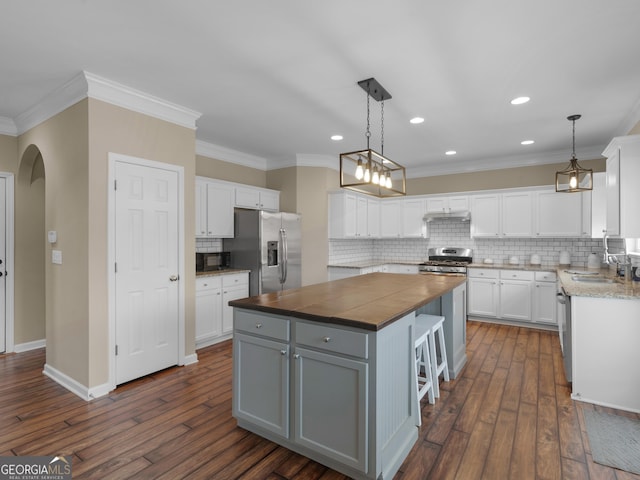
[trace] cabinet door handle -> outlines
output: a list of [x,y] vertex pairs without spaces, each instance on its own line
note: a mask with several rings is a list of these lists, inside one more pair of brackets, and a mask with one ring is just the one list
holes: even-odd
[[280,351],[281,355],[285,356],[287,353],[287,351],[286,350],[282,350]]
[[299,354],[295,354],[293,355],[294,359],[299,359],[300,355],[299,357]]
[[323,342],[325,343],[329,343],[331,341],[331,337],[327,336],[323,338]]
[[258,329],[262,328],[262,323],[256,323],[256,328]]

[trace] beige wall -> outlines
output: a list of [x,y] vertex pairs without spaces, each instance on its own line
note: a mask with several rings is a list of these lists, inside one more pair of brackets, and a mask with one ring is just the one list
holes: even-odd
[[196,155],[196,175],[249,185],[266,188],[266,172],[263,170],[243,166],[199,155]]
[[185,354],[189,355],[195,353],[195,265],[193,260],[195,252],[195,240],[192,234],[195,228],[195,130],[183,127],[90,98],[89,103],[88,207],[91,214],[88,220],[88,295],[90,366],[88,386],[100,385],[108,381],[108,366],[107,267],[107,199],[108,153],[112,152],[184,167],[184,194],[185,256],[183,260],[185,265],[185,316]]
[[[88,186],[88,102],[84,100],[76,104],[18,137],[19,158],[23,159],[23,154],[30,145],[35,145],[41,153],[45,171],[45,230],[57,230],[58,238],[55,248],[63,252],[63,265],[54,265],[45,260],[46,302],[45,314],[46,318],[47,364],[64,373],[84,385],[89,385],[89,351],[88,336],[89,332],[88,285]],[[29,287],[23,283],[16,286],[16,291]],[[51,247],[46,247],[46,256],[50,259]]]
[[640,134],[640,122],[638,122],[634,127],[628,134],[629,135],[631,135]]
[[[483,171],[407,179],[407,195],[436,194],[506,188],[551,185],[555,183],[555,172],[564,169],[569,164],[568,159],[566,163]],[[591,168],[596,172],[605,170],[605,159],[580,161],[580,165],[586,168]]]
[[[42,154],[45,172],[45,194],[46,202],[44,230],[57,230],[59,239],[54,248],[63,252],[63,265],[52,265],[49,261],[52,247],[45,249],[47,364],[89,388],[108,383],[109,365],[108,338],[107,205],[108,153],[112,152],[177,165],[184,167],[185,256],[185,354],[195,353],[195,268],[194,264],[195,242],[192,235],[195,221],[194,189],[195,181],[195,131],[93,99],[85,99],[20,136],[18,140],[18,157],[21,158],[29,145],[35,145]],[[16,287],[16,298],[23,293],[31,292],[24,282]],[[23,217],[26,206],[21,202],[15,213]],[[16,218],[16,244],[20,234]]]

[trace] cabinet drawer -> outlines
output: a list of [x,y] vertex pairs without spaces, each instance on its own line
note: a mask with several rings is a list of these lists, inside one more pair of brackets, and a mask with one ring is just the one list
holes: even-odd
[[222,287],[221,286],[221,282],[219,277],[213,276],[206,276],[204,277],[196,278],[196,291],[203,291]]
[[250,311],[235,309],[234,314],[234,329],[261,336],[268,337],[289,342],[289,320],[285,318],[262,313],[255,313]]
[[500,279],[523,280],[534,280],[534,272],[530,271],[508,270],[500,270]]
[[244,273],[239,273],[235,274],[230,274],[222,275],[222,284],[225,288],[230,286],[248,284],[248,274]]
[[535,272],[535,279],[536,281],[549,282],[554,282],[557,280],[557,276],[555,272]]
[[498,278],[499,271],[495,269],[473,268],[468,268],[468,277],[477,278]]
[[368,356],[368,338],[367,334],[333,327],[318,323],[313,323],[297,322],[295,333],[295,343],[305,345],[322,350],[366,359]]

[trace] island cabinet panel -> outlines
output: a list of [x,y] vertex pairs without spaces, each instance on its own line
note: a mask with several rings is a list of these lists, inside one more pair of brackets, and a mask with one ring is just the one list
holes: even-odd
[[[296,347],[294,358],[294,396],[295,402],[294,441],[359,471],[367,473],[367,460],[368,440],[367,436],[368,396],[368,366],[366,362],[351,359],[327,353]],[[326,384],[330,378],[330,385]]]
[[289,391],[290,385],[289,362],[288,356],[289,348],[288,344],[271,340],[266,338],[237,333],[234,337],[234,391],[233,414],[236,418],[246,420],[283,438],[289,438]]
[[414,313],[409,314],[378,331],[367,330],[236,308],[234,315],[233,414],[240,426],[356,479],[392,478],[417,440],[419,412],[412,373]]

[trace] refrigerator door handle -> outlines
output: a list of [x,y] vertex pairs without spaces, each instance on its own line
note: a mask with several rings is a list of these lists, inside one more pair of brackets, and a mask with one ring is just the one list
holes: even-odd
[[281,284],[285,283],[287,278],[288,256],[288,250],[287,237],[286,230],[281,228],[280,231],[280,236],[282,248],[281,264],[282,268],[281,279]]

